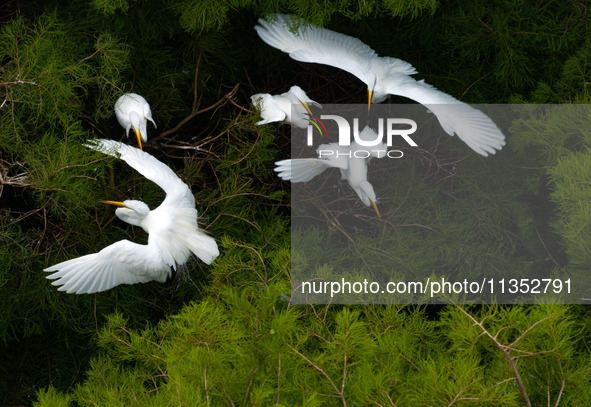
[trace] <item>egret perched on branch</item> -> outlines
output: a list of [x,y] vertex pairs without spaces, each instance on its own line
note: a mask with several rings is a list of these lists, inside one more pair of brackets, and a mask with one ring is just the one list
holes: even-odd
[[[321,144],[316,151],[320,158],[303,158],[282,160],[275,163],[277,167],[274,169],[280,178],[296,183],[309,181],[329,168],[340,168],[341,178],[346,180],[357,194],[366,207],[372,205],[379,218],[380,216],[376,203],[376,194],[373,187],[367,180],[369,159],[373,157],[382,158],[387,154],[387,146],[382,142],[368,151],[354,140],[350,146],[342,146],[337,143]],[[376,140],[378,136],[374,130],[367,126],[359,133],[359,138],[364,141]]]
[[171,266],[174,270],[187,262],[192,252],[205,263],[210,264],[219,254],[218,247],[214,239],[198,228],[194,197],[189,188],[170,168],[149,154],[138,149],[116,141],[103,139],[89,142],[88,147],[112,156],[118,156],[141,174],[161,187],[166,193],[166,197],[160,206],[152,210],[143,202],[135,200],[126,200],[122,202],[108,201],[102,202],[119,206],[114,213],[123,221],[142,228],[149,234],[147,246],[126,240],[122,240],[106,247],[97,253],[87,255],[63,262],[45,269],[46,273],[57,271],[46,278],[56,280],[51,284],[61,286],[58,290],[76,294],[93,293],[107,290],[121,284],[145,283],[153,280],[164,282],[171,274]]
[[390,94],[409,98],[424,105],[435,114],[445,132],[450,135],[456,134],[474,151],[484,156],[494,153],[505,145],[505,137],[493,121],[484,113],[421,81],[417,81],[410,76],[417,72],[411,64],[396,58],[378,56],[374,50],[358,39],[326,29],[320,28],[286,15],[276,13],[267,20],[259,19],[259,25],[255,26],[255,30],[264,42],[288,54],[297,61],[324,64],[342,69],[354,75],[368,86],[368,109],[371,102],[378,103],[385,100]]
[[[292,86],[289,91],[279,95],[271,95],[267,93],[261,93],[251,96],[251,100],[254,105],[260,107],[262,120],[256,123],[260,125],[273,122],[284,121],[290,123],[296,127],[301,128],[306,128],[309,123],[308,115],[313,116],[308,104],[312,104],[321,108],[322,106],[308,97],[304,91],[299,86]],[[296,116],[292,118],[292,104],[296,112]]]
[[142,141],[147,142],[147,121],[150,120],[156,129],[156,125],[153,119],[149,104],[142,96],[135,93],[126,93],[117,100],[115,104],[115,111],[116,117],[121,126],[126,130],[126,134],[129,138],[129,130],[132,128],[137,138],[139,148],[142,149]]

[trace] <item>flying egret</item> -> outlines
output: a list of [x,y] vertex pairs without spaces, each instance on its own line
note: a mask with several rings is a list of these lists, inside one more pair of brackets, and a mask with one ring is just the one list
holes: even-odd
[[276,13],[267,20],[261,19],[255,29],[264,42],[288,54],[297,61],[324,64],[342,69],[356,76],[368,86],[368,107],[371,102],[378,103],[385,100],[390,94],[406,97],[425,105],[436,116],[445,132],[450,135],[456,134],[471,148],[480,155],[494,154],[505,145],[505,137],[493,121],[484,113],[427,84],[422,80],[418,81],[409,76],[418,73],[411,64],[396,58],[378,56],[374,50],[358,39],[326,29],[320,28],[304,22],[300,22],[293,17]]
[[[267,93],[261,93],[251,96],[252,103],[259,106],[261,111],[260,113],[262,120],[256,123],[259,125],[281,121],[289,122],[296,127],[301,128],[306,128],[309,123],[308,119],[308,115],[313,116],[308,104],[316,105],[321,108],[322,106],[308,97],[304,91],[298,86],[292,86],[289,91],[279,95],[271,95]],[[296,112],[296,116],[292,118],[292,104]]]
[[46,277],[55,280],[52,285],[61,286],[57,290],[75,294],[93,293],[107,290],[121,284],[145,283],[153,280],[164,282],[171,274],[171,266],[174,270],[187,262],[192,252],[205,263],[210,264],[219,254],[218,247],[214,239],[198,228],[194,197],[189,188],[170,168],[149,154],[138,149],[116,141],[103,139],[89,142],[88,147],[112,156],[118,156],[141,174],[161,187],[166,193],[166,197],[160,206],[152,210],[143,202],[135,200],[126,200],[122,202],[103,201],[120,207],[114,212],[118,218],[133,225],[142,227],[149,235],[147,245],[138,244],[127,240],[122,240],[106,247],[97,253],[87,255],[63,262],[45,269],[46,272],[56,272]]
[[[340,168],[341,178],[346,180],[357,194],[366,207],[372,205],[376,213],[380,217],[376,202],[377,198],[373,187],[367,180],[369,159],[373,157],[381,158],[385,156],[387,148],[384,143],[372,146],[370,151],[353,141],[350,146],[343,146],[336,143],[322,144],[317,149],[318,158],[303,158],[282,160],[275,163],[277,167],[274,170],[280,178],[296,183],[309,181],[329,168]],[[378,136],[374,130],[367,126],[359,133],[359,138],[364,141],[375,140]]]
[[129,138],[129,130],[132,128],[137,138],[139,148],[142,149],[142,140],[147,143],[147,120],[151,121],[156,129],[156,125],[153,119],[149,104],[142,96],[135,93],[126,93],[119,98],[115,104],[115,111],[116,117],[121,126],[126,130],[126,134]]

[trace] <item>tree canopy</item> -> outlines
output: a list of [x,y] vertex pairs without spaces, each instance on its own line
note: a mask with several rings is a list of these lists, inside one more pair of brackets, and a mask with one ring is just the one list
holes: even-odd
[[[591,33],[586,3],[557,1],[439,2],[427,0],[324,1],[74,0],[12,0],[0,7],[0,274],[0,404],[50,406],[99,405],[343,405],[409,406],[424,405],[590,405],[591,401],[588,309],[581,305],[294,305],[290,301],[291,258],[296,255],[300,264],[327,253],[319,235],[305,231],[306,251],[291,253],[291,239],[301,233],[290,225],[290,186],[273,173],[273,163],[290,155],[290,128],[283,124],[255,125],[260,117],[249,101],[253,93],[282,93],[296,83],[319,103],[366,103],[365,85],[347,73],[323,66],[298,63],[260,41],[253,28],[258,18],[274,12],[291,13],[319,25],[360,38],[380,54],[405,59],[418,69],[417,77],[468,103],[524,104],[524,120],[513,122],[505,148],[493,157],[478,157],[455,138],[423,140],[421,149],[396,166],[396,184],[380,193],[385,202],[381,220],[369,217],[362,207],[353,227],[372,231],[374,239],[392,243],[390,254],[406,269],[490,273],[497,269],[512,269],[586,278],[591,263],[590,156],[591,133],[583,105],[589,103]],[[100,200],[141,199],[153,208],[162,201],[163,191],[118,160],[85,148],[84,141],[96,137],[125,140],[125,133],[112,114],[116,99],[125,92],[137,92],[149,100],[157,129],[149,125],[147,150],[175,170],[195,195],[201,224],[219,243],[221,255],[210,267],[193,260],[169,282],[126,285],[93,295],[69,295],[57,291],[45,277],[44,267],[98,250],[122,238],[145,243],[146,233],[119,221]],[[376,177],[390,176],[379,162],[370,169]],[[553,104],[573,104],[568,114],[551,108]],[[336,230],[328,239],[346,240],[347,230]],[[373,241],[354,242],[363,254]],[[312,213],[315,223],[327,223],[321,213]],[[326,276],[340,271],[318,267]]]

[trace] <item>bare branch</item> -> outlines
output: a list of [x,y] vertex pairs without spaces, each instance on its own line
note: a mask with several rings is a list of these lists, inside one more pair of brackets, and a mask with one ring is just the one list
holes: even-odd
[[199,67],[201,59],[201,54],[200,54],[196,65],[194,81],[194,96],[192,110],[190,114],[173,128],[162,133],[153,139],[156,140],[161,139],[174,133],[196,116],[223,105],[233,97],[237,91],[239,84],[236,84],[232,90],[226,94],[219,100],[213,104],[203,109],[198,110],[201,100],[201,96],[198,96],[198,92],[197,88],[198,82]]

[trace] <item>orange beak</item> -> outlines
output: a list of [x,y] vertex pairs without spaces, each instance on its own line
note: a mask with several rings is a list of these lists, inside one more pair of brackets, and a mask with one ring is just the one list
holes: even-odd
[[379,219],[380,218],[381,218],[377,205],[374,201],[371,201],[371,203]]
[[134,132],[136,135],[138,143],[139,148],[143,151],[141,140],[140,133],[137,129],[133,128]]

